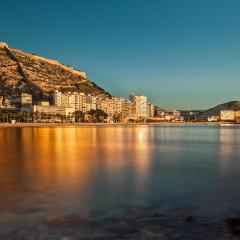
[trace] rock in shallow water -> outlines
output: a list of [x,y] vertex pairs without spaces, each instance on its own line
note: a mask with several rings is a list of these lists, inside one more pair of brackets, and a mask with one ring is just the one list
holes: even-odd
[[240,218],[228,218],[227,221],[228,226],[229,226],[232,231],[234,235],[240,236]]
[[194,221],[194,217],[193,216],[189,216],[185,218],[185,222],[188,223],[190,223]]

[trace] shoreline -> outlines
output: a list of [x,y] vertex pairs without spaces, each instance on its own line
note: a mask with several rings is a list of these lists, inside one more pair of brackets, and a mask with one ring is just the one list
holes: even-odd
[[45,127],[79,127],[100,126],[111,126],[115,127],[122,126],[240,126],[240,124],[239,123],[235,123],[215,122],[160,122],[156,123],[74,123],[76,124],[68,123],[13,123],[0,123],[0,128],[17,128],[36,127],[40,127],[38,128]]

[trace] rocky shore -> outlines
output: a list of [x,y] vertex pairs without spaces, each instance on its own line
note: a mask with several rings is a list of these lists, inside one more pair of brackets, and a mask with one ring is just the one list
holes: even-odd
[[152,240],[192,239],[196,240],[215,239],[221,240],[226,239],[236,240],[240,238],[240,218],[236,217],[225,219],[219,219],[197,215],[196,216],[188,215],[186,211],[175,212],[169,212],[169,216],[158,211],[158,209],[152,206],[137,206],[139,207],[125,208],[123,206],[123,210],[104,217],[97,213],[92,213],[88,215],[70,214],[65,214],[53,213],[44,217],[36,224],[32,224],[16,223],[16,225],[0,226],[0,239],[8,240],[12,239],[37,240],[91,240],[101,240],[114,239],[118,240],[122,239],[141,240],[149,239]]

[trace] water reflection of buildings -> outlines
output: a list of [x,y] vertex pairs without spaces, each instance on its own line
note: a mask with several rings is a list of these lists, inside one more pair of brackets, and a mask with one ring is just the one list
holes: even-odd
[[[105,201],[103,194],[107,192],[117,196],[123,191],[128,191],[142,193],[146,190],[149,167],[151,163],[151,138],[153,134],[153,129],[144,127],[97,127],[63,128],[30,128],[14,129],[6,131],[0,131],[0,151],[5,157],[0,160],[0,165],[2,170],[6,169],[6,175],[1,175],[8,183],[7,194],[12,195],[18,187],[18,192],[27,192],[24,198],[24,202],[33,201],[35,196],[37,200],[40,195],[46,199],[50,195],[55,196],[54,206],[51,209],[66,209],[78,206],[95,205],[99,195],[103,197],[98,202]],[[17,182],[16,188],[12,184]]]
[[239,149],[240,143],[240,128],[230,127],[221,127],[219,130],[219,145],[220,143],[219,150],[219,163],[221,167],[221,171],[225,171],[230,170],[233,168],[240,168],[240,164],[238,156],[240,155],[240,147]]

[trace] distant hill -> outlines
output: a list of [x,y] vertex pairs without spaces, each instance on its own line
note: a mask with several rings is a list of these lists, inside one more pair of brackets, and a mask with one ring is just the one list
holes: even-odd
[[199,118],[204,119],[202,118],[207,118],[207,117],[215,115],[220,115],[220,112],[223,110],[240,110],[240,102],[238,101],[231,101],[233,102],[229,102],[221,104],[215,107],[209,109],[201,113],[198,117]]
[[17,94],[22,91],[31,93],[36,100],[43,99],[49,99],[52,92],[56,89],[67,91],[78,91],[93,95],[110,96],[110,94],[92,82],[88,80],[85,72],[73,69],[73,68],[62,64],[57,61],[31,54],[15,49],[9,48],[6,43],[0,43],[0,95],[9,96]]

